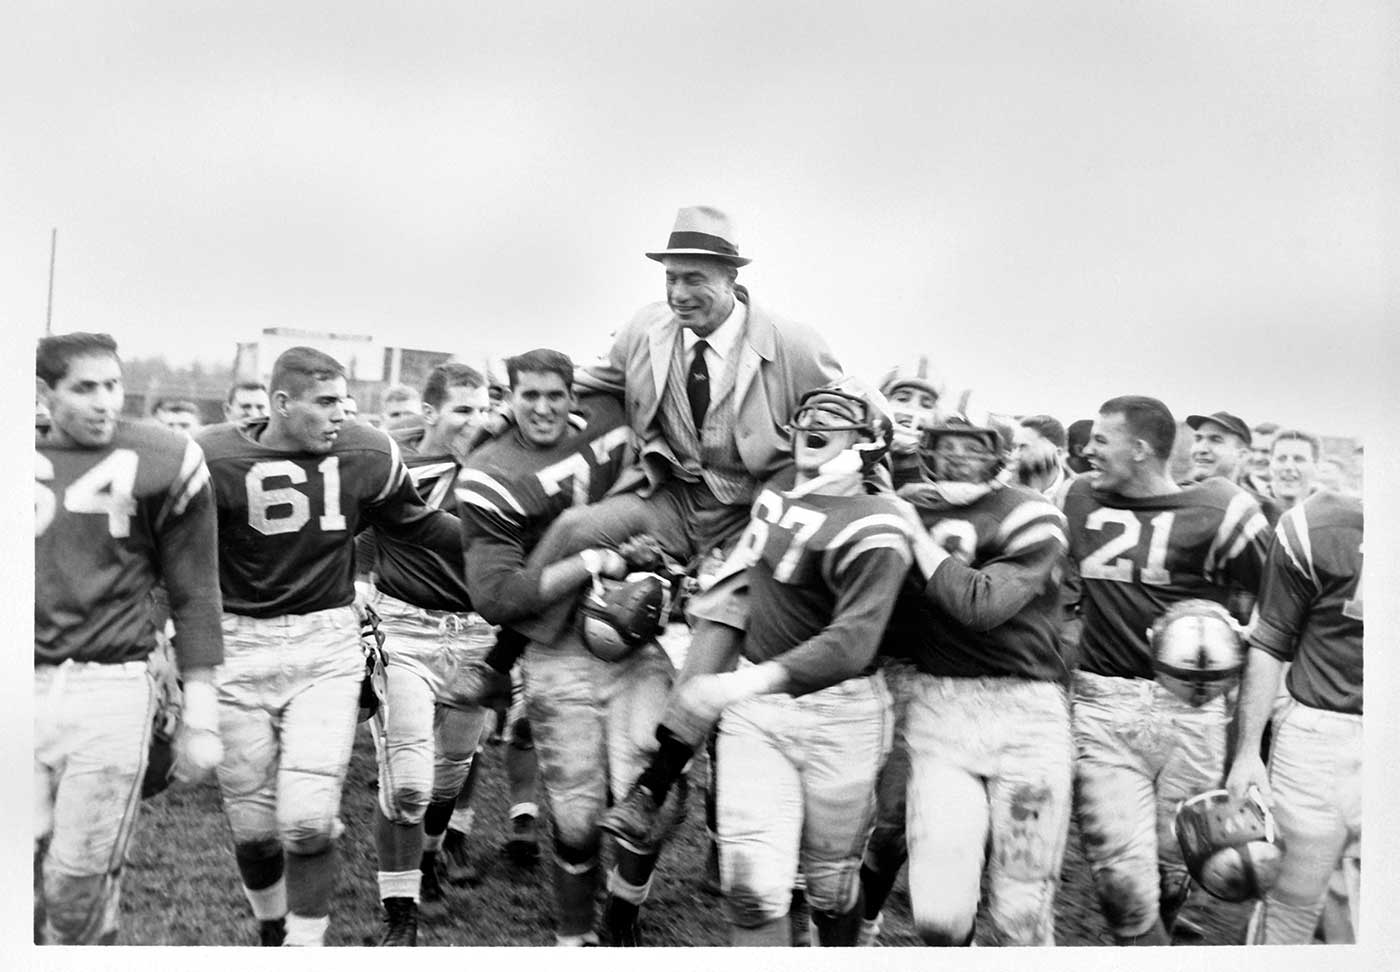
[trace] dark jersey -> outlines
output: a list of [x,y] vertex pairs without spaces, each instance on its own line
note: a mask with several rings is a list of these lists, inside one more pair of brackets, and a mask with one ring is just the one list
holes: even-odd
[[218,665],[223,659],[214,503],[203,453],[195,443],[163,428],[119,420],[112,442],[102,448],[63,447],[36,438],[35,664],[58,664],[66,661],[118,663],[144,659],[154,645],[156,631],[151,595],[158,582],[166,582],[170,615],[176,624],[175,649],[181,669]]
[[232,424],[214,426],[198,434],[213,479],[218,509],[220,577],[225,611],[260,618],[311,613],[353,603],[354,535],[361,526],[372,524],[406,542],[422,544],[451,557],[459,540],[456,518],[421,503],[396,444],[385,433],[358,422],[344,425],[330,451],[319,454],[273,450],[257,441],[267,427],[264,420],[241,431]]
[[1259,616],[1250,643],[1283,661],[1293,661],[1285,682],[1291,695],[1306,706],[1359,715],[1362,711],[1363,661],[1362,568],[1363,508],[1361,500],[1330,491],[1316,494],[1282,516],[1269,554],[1258,604]]
[[775,660],[788,672],[787,692],[796,696],[821,689],[869,670],[911,560],[905,523],[890,495],[826,495],[796,487],[790,490],[763,489],[754,505],[752,517],[728,564],[745,567],[749,593],[749,615],[742,653],[753,663]]
[[1074,480],[1060,496],[1067,520],[1071,559],[1081,579],[1083,628],[1079,644],[1079,667],[1096,675],[1153,678],[1147,630],[1172,603],[1198,597],[1225,604],[1233,588],[1257,593],[1271,532],[1256,502],[1239,487],[1218,476],[1168,494],[1133,499],[1095,490],[1087,479]]
[[[373,571],[377,589],[408,603],[431,610],[471,611],[460,543],[447,555],[442,551],[401,540],[375,527],[362,532],[357,540],[357,566],[360,571]],[[453,456],[442,454],[420,454],[418,448],[426,433],[423,428],[390,433],[399,446],[415,490],[426,506],[457,515],[455,487],[459,467]]]
[[930,488],[912,487],[899,494],[914,503],[933,541],[953,555],[938,566],[927,581],[912,570],[886,635],[893,654],[911,658],[924,673],[954,677],[1011,677],[1051,681],[1064,681],[1066,671],[1060,648],[1061,605],[1060,591],[1067,545],[1061,512],[1040,493],[1018,486],[996,488],[968,505],[950,505]]
[[527,567],[526,559],[552,522],[563,510],[601,500],[634,457],[633,438],[619,402],[606,396],[591,396],[582,403],[579,427],[546,450],[529,445],[516,427],[475,450],[459,475],[457,489],[463,546],[466,552],[466,584],[476,611],[493,624],[508,624],[523,635],[532,636],[532,619],[546,606],[539,597],[540,576],[545,565]]

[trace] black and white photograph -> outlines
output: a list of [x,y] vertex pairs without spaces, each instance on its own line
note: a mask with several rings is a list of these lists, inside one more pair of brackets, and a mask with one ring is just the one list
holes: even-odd
[[[1397,623],[1395,369],[1400,363],[1400,11],[1392,4],[1062,0],[570,4],[22,2],[0,11],[0,292],[16,456],[28,434],[27,355],[35,351],[34,559],[8,558],[7,586],[34,598],[33,676],[4,691],[14,780],[32,752],[32,808],[12,797],[0,952],[12,968],[187,964],[196,953],[124,947],[1066,948],[982,966],[1394,968],[1396,674],[1385,647]],[[5,479],[10,535],[26,535],[29,487],[17,469]],[[895,967],[947,960],[883,951],[838,961]],[[723,955],[681,950],[639,961],[713,968]],[[32,827],[32,886],[22,884],[24,827]],[[523,952],[462,953],[508,968]],[[1361,878],[1362,806],[1373,831]],[[800,962],[744,953],[744,967]],[[311,964],[374,961],[341,951]]]

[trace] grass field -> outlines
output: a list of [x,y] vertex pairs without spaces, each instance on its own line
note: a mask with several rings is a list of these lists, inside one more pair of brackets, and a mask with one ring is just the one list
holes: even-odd
[[[129,853],[123,893],[121,943],[137,945],[246,945],[255,943],[254,925],[238,884],[227,827],[214,786],[176,786],[145,804]],[[535,868],[515,867],[498,852],[504,837],[506,797],[501,746],[487,747],[477,790],[474,853],[485,879],[475,887],[449,889],[447,902],[426,907],[420,919],[420,945],[549,945],[553,944],[549,849]],[[686,822],[662,858],[644,919],[648,944],[670,946],[725,945],[728,939],[718,900],[701,890],[706,840],[701,793],[695,789]],[[378,938],[382,916],[375,886],[375,857],[372,836],[374,757],[367,729],[360,727],[343,802],[342,868],[328,939],[329,945],[363,945]],[[1077,835],[1071,834],[1057,905],[1057,942],[1062,945],[1097,945],[1110,943],[1092,895],[1088,872],[1079,853]],[[882,945],[918,945],[911,931],[907,893],[901,880],[888,906]],[[1233,944],[1246,917],[1246,908],[1212,901],[1205,944]]]

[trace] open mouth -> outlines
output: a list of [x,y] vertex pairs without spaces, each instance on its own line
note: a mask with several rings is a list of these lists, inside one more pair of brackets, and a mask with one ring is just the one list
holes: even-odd
[[804,443],[809,449],[818,450],[824,447],[831,441],[829,436],[825,433],[813,430],[805,432]]

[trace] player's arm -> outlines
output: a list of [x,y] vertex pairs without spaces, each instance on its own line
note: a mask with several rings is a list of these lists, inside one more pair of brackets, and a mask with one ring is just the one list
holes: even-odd
[[459,554],[460,526],[456,517],[442,510],[433,508],[424,503],[414,487],[410,474],[397,453],[395,445],[387,481],[379,492],[364,509],[364,517],[369,523],[395,539],[432,550],[451,562]]
[[779,691],[800,695],[819,690],[859,674],[872,663],[893,610],[896,598],[909,569],[911,557],[905,537],[901,534],[885,534],[868,538],[870,542],[880,544],[858,552],[838,554],[834,579],[838,595],[831,623],[818,634],[772,660],[784,669],[786,677]]
[[171,620],[174,626],[173,648],[183,687],[181,731],[177,744],[178,775],[195,780],[222,762],[223,751],[220,743],[215,668],[223,662],[222,607],[218,562],[217,517],[212,485],[202,452],[192,440],[187,444],[180,471],[156,519],[155,535],[161,575],[168,595]]
[[1060,524],[1052,517],[1043,517],[1017,530],[1007,538],[1004,554],[977,569],[946,553],[925,583],[925,596],[965,627],[975,631],[988,631],[1006,623],[1043,592],[1055,584],[1055,570],[1066,550],[1066,540]]
[[1256,623],[1250,636],[1250,646],[1238,706],[1238,742],[1235,759],[1227,776],[1227,787],[1238,797],[1252,785],[1258,786],[1266,803],[1270,802],[1267,774],[1260,752],[1263,733],[1271,715],[1285,663],[1293,660],[1297,642],[1316,591],[1306,566],[1281,529],[1274,539],[1266,561]]
[[1268,524],[1257,502],[1240,489],[1230,503],[1212,544],[1212,552],[1223,568],[1217,581],[1238,588],[1245,596],[1257,593],[1261,587],[1274,530]]
[[627,565],[615,551],[586,550],[548,565],[528,566],[524,540],[524,524],[504,513],[482,510],[480,498],[465,490],[459,490],[461,517],[461,541],[466,565],[466,584],[476,611],[491,624],[508,625],[539,614],[545,607],[578,591],[591,577],[594,571],[604,576],[624,576]]

